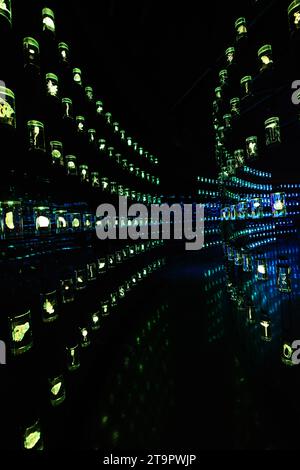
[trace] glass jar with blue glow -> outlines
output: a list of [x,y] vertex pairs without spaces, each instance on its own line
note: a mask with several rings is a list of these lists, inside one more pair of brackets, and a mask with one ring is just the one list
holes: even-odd
[[258,140],[257,136],[250,136],[245,140],[246,146],[246,151],[248,159],[254,159],[258,157]]
[[53,290],[53,291],[40,294],[40,301],[42,317],[43,322],[48,323],[55,321],[58,317],[58,299],[57,290]]
[[45,138],[44,125],[41,121],[31,120],[27,122],[27,127],[29,138],[29,150],[34,151],[46,152],[45,143]]
[[250,75],[243,77],[240,82],[241,88],[242,96],[247,96],[251,95],[252,89],[252,76],[248,76]]
[[11,26],[12,20],[12,13],[11,4],[11,0],[1,0],[0,3],[0,17],[4,18]]
[[0,125],[9,126],[15,128],[16,126],[15,102],[15,96],[12,90],[9,89],[4,86],[0,86]]
[[263,46],[258,50],[258,56],[260,67],[260,72],[265,71],[271,68],[273,65],[272,46],[269,44],[267,44]]
[[64,209],[58,209],[56,210],[55,211],[55,221],[56,233],[64,233],[68,231],[68,222],[67,211]]
[[235,47],[228,47],[225,51],[225,56],[227,65],[229,66],[233,64],[235,60]]
[[263,203],[261,198],[254,198],[250,200],[250,212],[251,218],[255,219],[264,217],[263,216]]
[[83,82],[82,81],[82,72],[80,68],[73,68],[73,80],[77,85],[82,86]]
[[286,216],[287,209],[286,208],[286,194],[282,192],[271,193],[271,205],[272,213],[273,217],[282,217]]
[[230,204],[230,220],[236,220],[237,216],[236,205],[232,204],[231,206]]
[[248,212],[248,206],[246,201],[240,201],[237,205],[237,218],[241,220],[246,219]]
[[72,155],[67,155],[65,158],[65,164],[67,172],[67,175],[71,176],[75,176],[78,174],[77,167],[77,160],[76,156]]
[[278,263],[276,269],[276,282],[278,290],[283,293],[291,293],[292,289],[291,278],[292,269],[287,260],[281,259]]
[[246,272],[252,272],[252,258],[249,252],[245,251],[242,252],[243,264],[243,271]]
[[266,144],[267,146],[271,145],[278,144],[281,142],[281,138],[280,121],[279,117],[275,116],[276,117],[271,117],[266,120],[264,124],[265,128],[265,134]]
[[50,141],[50,148],[51,154],[52,164],[60,166],[63,166],[64,164],[63,150],[63,146],[62,142],[58,141]]
[[288,14],[290,33],[294,33],[300,29],[300,0],[295,0],[289,5],[288,10]]
[[23,213],[22,206],[20,201],[4,201],[0,203],[1,228],[1,234],[2,238],[8,239],[12,238],[18,238],[23,236]]
[[82,221],[81,214],[77,212],[72,212],[68,214],[69,224],[68,222],[69,228],[72,232],[76,232],[81,231],[82,227]]
[[33,208],[33,214],[35,227],[35,231],[36,235],[49,235],[51,232],[51,220],[52,216],[50,208],[46,206],[39,206]]
[[62,98],[62,113],[63,119],[72,119],[73,117],[73,103],[71,99],[69,98]]
[[234,252],[234,264],[237,266],[241,266],[243,264],[243,260],[241,251],[239,249],[235,249]]
[[247,27],[246,18],[244,17],[239,17],[235,22],[236,40],[238,41],[242,39],[247,37]]
[[67,44],[64,42],[59,42],[58,46],[59,58],[59,59],[62,64],[69,64],[70,62],[70,50],[68,44]]
[[52,10],[48,8],[43,8],[42,13],[42,18],[43,30],[44,32],[48,32],[54,34],[55,34],[56,27],[55,24],[55,16],[53,10]]
[[33,344],[32,324],[31,315],[31,310],[29,309],[23,313],[12,316],[8,318],[10,338],[10,345],[11,351],[14,356],[22,354],[26,352],[32,348]]
[[29,37],[25,37],[23,40],[23,44],[24,66],[27,67],[34,67],[39,68],[40,62],[40,49],[38,41],[37,41],[33,38]]
[[265,259],[263,258],[259,259],[257,259],[256,264],[256,279],[260,281],[266,281],[268,278],[268,274],[267,263]]

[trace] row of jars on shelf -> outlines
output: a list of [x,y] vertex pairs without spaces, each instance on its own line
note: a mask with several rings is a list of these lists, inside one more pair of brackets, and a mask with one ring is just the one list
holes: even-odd
[[[79,211],[73,208],[64,209],[46,206],[27,207],[26,203],[19,201],[4,201],[0,203],[0,220],[1,238],[8,239],[13,239],[21,237],[25,234],[46,235],[55,234],[86,232],[94,231],[104,223],[101,218],[85,210]],[[151,230],[155,233],[154,225],[157,225],[157,231],[159,234],[160,226],[159,222],[151,218],[150,219],[140,217],[138,220],[132,217],[116,217],[112,220],[105,220],[105,224],[108,228],[114,225],[116,229],[126,227],[131,227],[139,225],[140,231],[147,230],[151,224]],[[26,211],[26,228],[24,229],[24,221]],[[28,211],[31,213],[28,218]]]
[[[262,198],[254,198],[249,201],[240,201],[236,204],[221,208],[221,220],[227,221],[230,220],[242,220],[251,218],[256,219],[261,218],[265,216],[265,206]],[[282,217],[286,216],[287,211],[286,204],[286,194],[281,192],[270,193],[270,205],[273,217]],[[269,205],[267,208],[269,209]]]
[[[227,260],[233,262],[237,266],[242,266],[244,272],[254,272],[257,280],[262,281],[268,280],[270,269],[269,270],[267,260],[263,257],[257,257],[253,256],[248,252],[225,243],[223,246],[224,253]],[[292,285],[291,278],[292,268],[286,259],[280,259],[276,266],[276,283],[280,292],[285,293],[290,293],[292,290]]]

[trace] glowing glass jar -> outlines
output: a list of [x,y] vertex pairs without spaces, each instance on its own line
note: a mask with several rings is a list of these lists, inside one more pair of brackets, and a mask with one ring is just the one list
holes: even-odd
[[260,320],[260,324],[261,338],[263,341],[270,342],[272,339],[271,323],[269,319],[267,318]]
[[94,145],[96,141],[96,130],[94,129],[89,129],[88,132],[88,140],[91,145]]
[[82,217],[83,223],[83,227],[84,231],[90,231],[94,229],[95,227],[95,220],[93,214],[88,213],[84,213]]
[[268,44],[263,46],[258,50],[258,57],[260,65],[260,71],[262,71],[267,70],[271,68],[273,64],[272,51],[272,46]]
[[13,317],[9,317],[8,321],[9,325],[10,339],[11,351],[14,356],[22,354],[26,352],[32,348],[33,344],[32,326],[31,317],[31,311],[29,310],[24,313]]
[[243,263],[243,271],[246,272],[251,272],[252,270],[252,259],[250,253],[246,252],[244,252],[242,253]]
[[236,170],[235,159],[231,158],[227,160],[227,164],[226,165],[227,171],[229,175],[234,175]]
[[236,39],[237,41],[246,37],[247,37],[247,25],[245,17],[239,17],[235,22]]
[[265,128],[265,132],[266,144],[267,146],[279,143],[281,142],[281,141],[280,121],[279,117],[272,117],[268,119],[267,119],[264,124]]
[[102,115],[104,110],[103,101],[99,100],[97,100],[96,103],[96,111],[98,115]]
[[83,82],[82,81],[82,73],[81,69],[77,68],[74,68],[73,71],[73,81],[78,85],[82,86]]
[[112,160],[114,159],[114,149],[115,151],[114,147],[108,147],[107,150],[107,154],[109,159]]
[[70,62],[70,50],[69,45],[63,42],[59,42],[58,46],[59,58],[61,63],[64,64],[69,64]]
[[43,8],[42,13],[42,19],[43,27],[43,31],[53,33],[54,35],[56,27],[55,24],[55,17],[54,13],[51,9],[47,8]]
[[235,49],[234,47],[230,47],[225,50],[225,56],[227,65],[229,65],[229,66],[233,64],[235,59]]
[[87,270],[84,268],[82,269],[75,270],[75,288],[77,291],[84,290],[87,286]]
[[88,282],[89,282],[93,281],[97,279],[97,265],[94,261],[93,263],[88,263],[87,266],[87,278]]
[[79,328],[80,340],[80,344],[82,348],[84,348],[88,347],[91,343],[90,336],[88,328],[84,327],[83,328]]
[[52,162],[55,165],[63,166],[64,165],[63,150],[63,146],[62,142],[58,141],[50,141],[50,147]]
[[268,273],[267,264],[265,259],[259,259],[257,260],[256,271],[256,279],[260,281],[266,281],[268,278]]
[[230,130],[232,126],[232,115],[230,114],[225,114],[223,117],[224,126],[226,130]]
[[57,406],[64,402],[66,397],[66,391],[65,386],[64,379],[63,375],[61,375],[56,377],[48,379],[49,392],[50,402],[52,406]]
[[118,185],[118,194],[119,196],[123,196],[124,194],[124,189],[123,185],[119,184],[121,185]]
[[44,450],[44,446],[42,437],[42,433],[39,419],[32,425],[26,428],[23,434],[23,438],[22,445],[23,450],[31,450],[35,451],[37,450],[39,451]]
[[221,86],[225,86],[228,82],[228,73],[227,69],[224,69],[219,72],[219,81]]
[[107,270],[107,262],[106,258],[99,258],[97,261],[97,268],[98,274],[104,274]]
[[112,114],[110,112],[106,112],[108,113],[105,113],[105,119],[106,123],[110,125],[111,123],[112,125]]
[[248,207],[247,206],[247,202],[245,201],[240,201],[237,205],[237,218],[241,220],[246,219],[247,215],[247,211]]
[[78,133],[84,134],[83,133],[85,132],[86,128],[86,120],[84,116],[76,116],[76,125]]
[[251,95],[252,91],[252,76],[248,76],[250,75],[243,77],[240,82],[241,88],[242,96],[247,96]]
[[100,151],[103,152],[106,150],[106,140],[103,138],[102,138],[98,140],[98,146]]
[[9,23],[10,25],[12,22],[12,13],[11,4],[11,0],[1,0],[0,3],[0,17],[4,17]]
[[1,214],[1,232],[3,238],[15,238],[22,237],[23,233],[23,214],[21,202],[17,201],[4,201],[0,202]]
[[235,205],[231,205],[230,208],[230,219],[232,220],[236,220],[237,216],[236,206]]
[[29,66],[33,66],[39,68],[40,58],[40,52],[39,43],[35,39],[30,37],[27,37],[23,39],[23,45],[24,63],[25,67]]
[[82,164],[83,165],[79,165],[79,171],[80,181],[83,183],[89,183],[90,179],[89,170],[88,165]]
[[118,298],[118,293],[116,292],[112,292],[110,295],[110,306],[113,308],[117,306]]
[[282,217],[286,216],[287,209],[286,208],[286,194],[281,192],[271,193],[271,205],[272,213],[273,217]]
[[101,319],[100,315],[100,311],[98,311],[90,314],[90,324],[92,331],[96,331],[100,329],[101,325],[101,323],[100,319]]
[[67,155],[65,158],[65,164],[67,172],[68,175],[72,176],[76,176],[77,174],[77,160],[76,156],[72,155]]
[[70,229],[72,232],[76,232],[81,231],[82,227],[81,213],[69,213],[69,225]]
[[33,210],[35,229],[35,233],[38,235],[49,235],[51,232],[51,211],[49,207],[41,206],[37,207],[34,207]]
[[245,141],[246,145],[246,149],[247,157],[250,159],[254,159],[258,157],[258,140],[257,136],[251,136],[245,139],[247,140]]
[[234,264],[237,266],[241,266],[243,264],[243,260],[242,253],[237,249],[235,249],[234,252]]
[[74,283],[72,278],[68,278],[60,281],[60,287],[61,299],[63,304],[67,304],[73,302],[75,297],[74,296]]
[[80,346],[77,344],[78,345],[66,347],[66,353],[67,367],[69,371],[73,371],[77,370],[80,366]]
[[128,160],[126,159],[122,159],[121,165],[124,170],[127,170],[128,166]]
[[101,316],[103,317],[107,317],[110,313],[110,302],[107,300],[103,301],[102,300],[100,306],[101,310]]
[[221,209],[221,220],[229,220],[230,218],[230,209],[229,207],[225,207]]
[[288,264],[287,260],[280,260],[276,268],[276,284],[279,291],[283,293],[291,293],[292,289],[291,280],[291,275],[292,269],[290,265]]
[[240,114],[240,98],[236,97],[230,99],[230,109],[232,116],[239,116]]
[[238,149],[234,151],[234,158],[236,163],[236,167],[238,168],[244,165],[245,161],[244,149]]
[[88,101],[92,102],[94,99],[94,91],[92,87],[91,86],[87,86],[86,88],[85,86],[85,94]]
[[215,90],[215,96],[217,100],[221,100],[222,98],[222,88],[220,87],[216,87]]
[[64,119],[72,119],[73,117],[73,103],[71,99],[69,98],[62,98],[62,115]]
[[101,187],[102,191],[108,191],[109,189],[109,181],[107,177],[102,177],[101,180]]
[[57,291],[55,290],[53,291],[42,294],[40,294],[40,299],[42,318],[43,322],[48,323],[55,321],[58,317],[58,302]]
[[100,186],[100,177],[99,172],[91,172],[91,183],[93,188],[99,188]]
[[291,33],[293,33],[300,29],[300,0],[295,0],[289,5],[288,10],[289,26]]
[[58,97],[59,85],[58,80],[58,76],[52,73],[47,73],[46,76],[46,85],[47,95],[53,97]]
[[281,359],[284,364],[288,366],[292,366],[296,365],[293,361],[293,354],[295,350],[292,346],[292,342],[285,341],[282,346],[282,350]]
[[45,141],[44,124],[39,121],[31,120],[27,122],[27,126],[29,138],[29,150],[34,151],[38,151],[45,152],[46,150],[45,145]]
[[0,86],[0,125],[6,125],[16,128],[15,102],[15,97],[14,92],[4,86]]
[[62,209],[60,210],[56,210],[55,213],[55,219],[56,233],[63,233],[67,231],[68,231],[68,224],[67,211]]
[[252,198],[250,202],[250,214],[253,219],[262,218],[263,216],[263,208],[262,199],[260,198]]

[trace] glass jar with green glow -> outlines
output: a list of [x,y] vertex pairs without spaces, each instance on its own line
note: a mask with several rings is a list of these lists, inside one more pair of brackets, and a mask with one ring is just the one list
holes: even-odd
[[46,85],[47,95],[50,96],[54,97],[58,97],[59,86],[58,79],[57,75],[56,75],[52,73],[47,73],[46,76]]
[[76,232],[81,231],[82,227],[82,221],[81,214],[77,212],[72,212],[68,214],[69,223],[68,224],[69,227],[71,232]]
[[58,45],[59,59],[62,64],[69,64],[70,62],[70,49],[68,45],[64,42],[59,42]]
[[226,165],[227,171],[229,175],[234,175],[236,170],[236,164],[235,159],[231,158],[227,160],[227,164]]
[[215,90],[215,96],[217,100],[221,100],[222,98],[222,88],[220,87],[216,87]]
[[64,165],[63,152],[63,146],[62,142],[58,141],[50,141],[50,147],[52,162],[55,165],[63,166]]
[[95,262],[92,262],[87,264],[87,276],[88,282],[95,281],[97,278],[97,266]]
[[96,130],[94,129],[89,129],[88,132],[88,140],[91,145],[94,145],[96,141]]
[[139,155],[142,156],[143,156],[144,151],[143,148],[144,147],[139,147]]
[[23,45],[24,65],[25,67],[32,66],[39,68],[40,60],[40,49],[38,41],[37,41],[33,38],[29,37],[25,37],[23,40]]
[[31,450],[35,451],[37,450],[39,451],[44,450],[44,446],[43,442],[41,429],[40,422],[38,419],[34,424],[26,428],[23,435],[22,449],[25,450]]
[[300,28],[300,0],[295,0],[289,5],[288,10],[288,15],[290,32],[293,33],[299,30]]
[[292,289],[291,277],[292,269],[287,260],[283,259],[280,259],[276,267],[276,284],[279,291],[283,293],[291,293]]
[[13,91],[3,86],[0,86],[0,125],[10,126],[14,128],[16,127],[15,103],[15,96]]
[[101,187],[102,191],[108,191],[109,189],[109,179],[106,177],[102,177],[101,180]]
[[126,159],[122,159],[121,166],[122,164],[122,168],[126,170],[128,167],[128,160]]
[[272,213],[273,217],[282,217],[286,216],[287,209],[286,204],[286,194],[282,192],[274,192],[276,193],[271,193],[271,205]]
[[89,173],[89,169],[88,165],[84,164],[80,164],[82,165],[79,165],[79,171],[80,181],[83,183],[89,183],[90,179]]
[[115,160],[117,164],[120,164],[122,159],[122,155],[120,153],[116,153],[115,156]]
[[234,151],[234,158],[236,163],[236,167],[238,168],[243,166],[245,162],[245,160],[244,149],[238,149]]
[[4,201],[0,202],[1,218],[1,233],[3,238],[17,238],[23,236],[23,214],[21,202],[17,201]]
[[110,313],[110,302],[107,300],[103,300],[105,301],[101,301],[100,308],[101,306],[101,316],[103,317],[107,317]]
[[51,232],[51,211],[49,207],[45,206],[39,206],[33,208],[33,214],[35,230],[36,235],[49,235]]
[[105,151],[106,147],[106,140],[102,138],[98,140],[98,146],[100,151],[103,152]]
[[81,327],[83,328],[79,328],[80,340],[80,344],[82,348],[84,348],[88,347],[91,343],[89,331],[87,327]]
[[101,100],[97,100],[96,103],[96,111],[98,115],[102,115],[104,110],[103,101]]
[[230,114],[226,114],[223,116],[223,120],[224,126],[226,130],[230,130],[232,125],[232,115]]
[[108,147],[107,150],[107,154],[110,160],[113,160],[114,158],[114,149],[115,151],[114,147]]
[[66,347],[66,353],[67,367],[69,371],[73,371],[77,370],[80,366],[80,347],[78,344],[71,347],[71,346]]
[[32,348],[33,344],[32,326],[31,313],[30,309],[25,312],[21,314],[15,315],[8,318],[10,338],[10,343],[11,351],[14,356],[22,354],[26,352]]
[[87,272],[85,268],[81,268],[83,269],[79,269],[75,270],[75,288],[77,291],[84,290],[87,286]]
[[236,39],[237,41],[246,37],[247,37],[247,25],[245,17],[239,17],[235,22]]
[[12,22],[12,13],[11,4],[11,0],[1,0],[0,3],[0,17],[6,18],[4,19],[9,22],[10,26]]
[[110,190],[111,194],[116,194],[118,190],[117,188],[118,188],[117,182],[111,181],[110,184]]
[[67,172],[67,174],[71,176],[75,176],[78,174],[77,169],[77,157],[73,155],[67,155],[65,158],[65,164]]
[[160,178],[158,177],[156,177],[156,185],[160,185]]
[[40,294],[40,303],[41,307],[42,319],[44,323],[49,323],[55,321],[58,317],[58,299],[57,292],[58,291],[54,290],[53,291]]
[[50,400],[51,405],[55,407],[59,405],[65,401],[66,395],[66,391],[65,386],[64,379],[63,375],[61,375],[56,377],[48,379],[48,383]]
[[101,325],[101,320],[100,322],[101,317],[100,315],[100,311],[95,311],[97,312],[92,312],[90,315],[90,324],[92,331],[97,331],[100,329]]
[[73,117],[73,103],[71,99],[69,98],[62,98],[62,113],[63,119],[72,119]]
[[258,57],[260,65],[260,71],[263,71],[271,68],[273,64],[272,49],[272,45],[268,44],[263,46],[258,50]]
[[248,96],[251,94],[252,88],[252,76],[244,76],[241,80],[240,82],[242,94],[242,96]]
[[105,115],[105,120],[107,124],[111,125],[112,123],[112,114],[110,112],[106,112]]
[[134,173],[136,177],[140,177],[140,168],[139,167],[135,167],[134,169]]
[[91,181],[92,187],[97,188],[101,187],[100,186],[100,177],[99,172],[91,172]]
[[126,134],[125,130],[122,130],[121,128],[120,132],[120,136],[122,141],[125,141],[126,139]]
[[93,230],[95,226],[95,222],[94,217],[91,213],[84,213],[82,217],[83,221],[83,227],[84,231],[89,231]]
[[56,26],[55,25],[55,16],[53,10],[52,10],[48,8],[43,8],[42,13],[42,17],[43,31],[46,32],[55,33]]
[[86,120],[84,116],[76,116],[76,125],[78,133],[82,134],[85,133],[86,127]]
[[134,174],[134,164],[130,163],[128,167],[130,173],[133,174]]
[[128,136],[127,139],[127,144],[130,148],[131,147],[133,143],[132,138],[133,137]]
[[235,59],[235,48],[233,47],[228,47],[225,51],[225,56],[227,65],[229,66],[233,64]]
[[106,273],[107,269],[107,262],[106,258],[100,258],[98,259],[97,260],[97,268],[98,274],[102,274]]
[[71,303],[75,300],[74,293],[74,283],[73,278],[67,278],[65,279],[60,281],[60,291],[62,303],[65,304]]
[[227,69],[224,69],[219,72],[219,81],[221,86],[225,86],[228,82],[228,73]]
[[90,86],[86,86],[85,89],[85,94],[88,101],[92,102],[94,99],[94,91],[92,87]]
[[135,152],[138,152],[138,148],[139,146],[138,142],[133,142],[133,148]]
[[230,100],[230,109],[232,116],[234,116],[236,117],[240,115],[240,99],[239,97],[235,97],[231,99]]
[[82,72],[80,68],[73,68],[73,81],[77,84],[81,86],[82,86],[83,83],[82,78]]
[[271,117],[266,120],[264,124],[265,128],[265,134],[266,144],[267,146],[279,143],[281,142],[281,138],[280,121],[279,117]]
[[123,196],[124,194],[124,189],[123,185],[119,184],[118,187],[118,194],[119,196]]
[[63,233],[67,231],[68,229],[68,222],[67,211],[63,209],[59,209],[55,210],[55,221],[56,233]]
[[45,152],[46,150],[45,145],[45,141],[44,124],[39,121],[31,120],[27,122],[27,128],[29,136],[29,150],[34,151],[40,151]]
[[120,125],[119,122],[115,121],[114,123],[113,121],[113,130],[116,135],[118,133],[120,129]]
[[151,177],[150,173],[146,173],[146,179],[149,183],[151,179]]
[[258,157],[258,140],[257,136],[251,136],[247,138],[246,139],[246,147],[247,157],[250,159],[254,159]]

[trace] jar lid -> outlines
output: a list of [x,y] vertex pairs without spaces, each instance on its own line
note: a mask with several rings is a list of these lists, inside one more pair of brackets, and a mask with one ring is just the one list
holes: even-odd
[[1,86],[0,87],[0,97],[1,99],[1,95],[8,96],[14,99],[15,99],[15,95],[13,91],[5,87]]
[[51,80],[58,81],[58,76],[52,73],[47,73],[46,76],[46,80],[49,80],[47,79]]
[[34,126],[44,128],[44,124],[42,122],[34,120],[31,120],[27,122],[27,125],[30,126]]
[[38,41],[31,37],[25,37],[23,40],[23,45],[28,45],[26,44],[34,46],[38,49],[39,49],[39,45]]
[[43,8],[42,13],[43,16],[48,16],[52,18],[53,20],[55,17],[53,10],[52,10],[48,8]]

